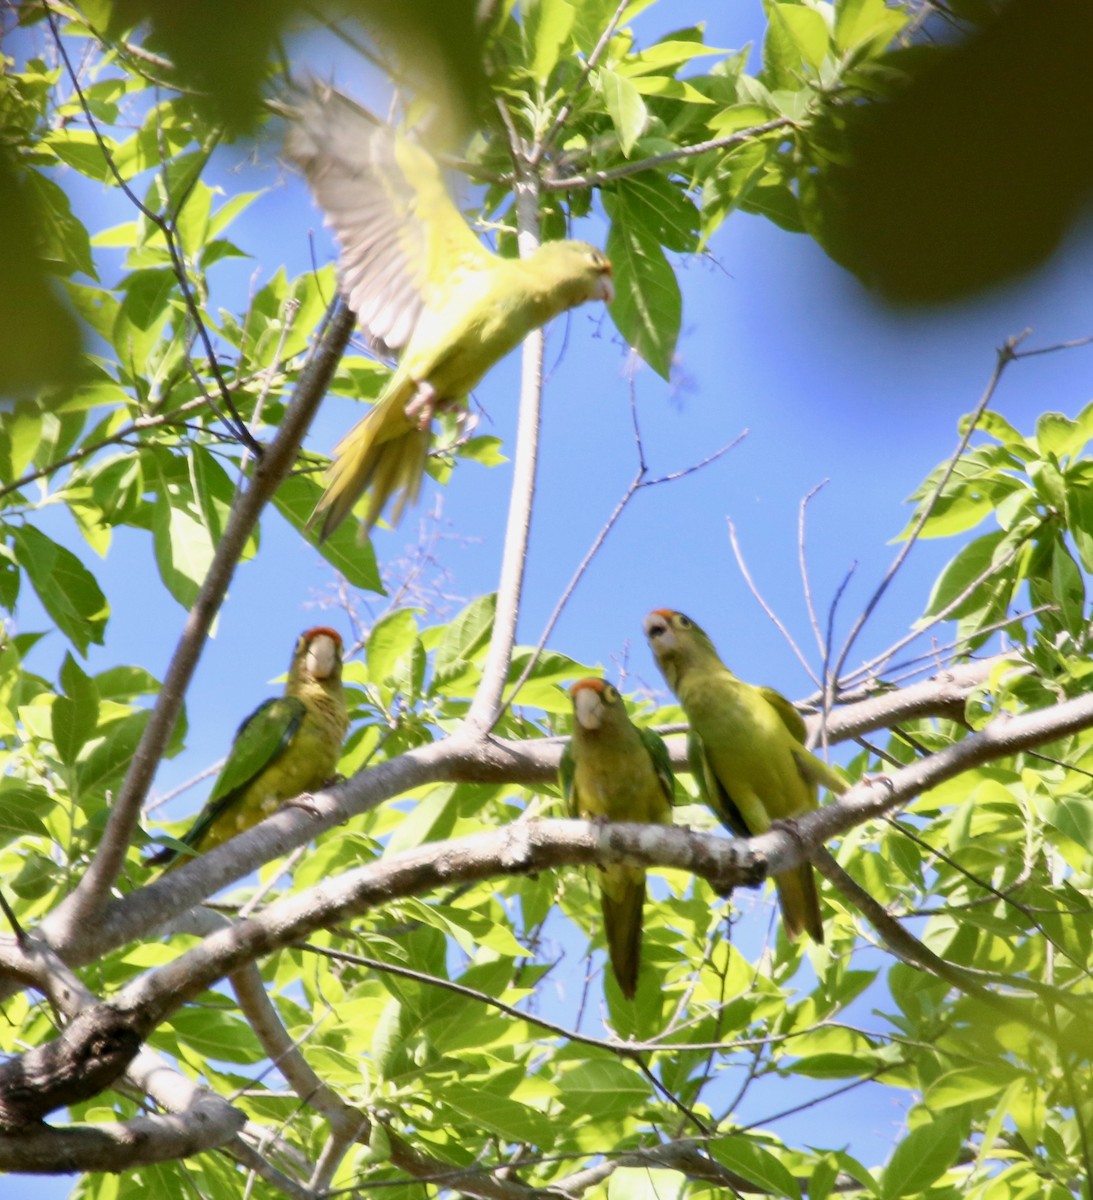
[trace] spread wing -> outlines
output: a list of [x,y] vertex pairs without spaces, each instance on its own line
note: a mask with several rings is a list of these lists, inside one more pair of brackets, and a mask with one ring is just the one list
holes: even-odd
[[425,308],[441,303],[454,279],[466,272],[489,267],[496,258],[477,238],[451,199],[439,167],[431,155],[334,89],[317,83],[297,103],[284,148],[288,157],[304,172],[316,200],[340,243],[341,290],[376,352],[389,357],[408,343]]

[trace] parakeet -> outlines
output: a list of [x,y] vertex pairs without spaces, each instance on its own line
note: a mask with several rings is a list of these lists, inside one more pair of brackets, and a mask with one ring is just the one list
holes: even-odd
[[343,94],[318,84],[295,107],[285,145],[286,154],[302,171],[340,246],[341,291],[373,348],[382,355],[398,354],[398,367],[371,410],[338,444],[315,515],[324,514],[321,534],[325,537],[343,520],[363,491],[371,490],[364,526],[369,531],[394,496],[392,524],[420,492],[434,412],[461,403],[488,370],[533,330],[569,308],[594,299],[613,301],[611,266],[604,253],[587,243],[569,240],[546,242],[526,259],[502,259],[482,244],[453,203],[436,161],[419,145],[375,119]]
[[[684,614],[661,608],[646,616],[644,630],[662,673],[684,708],[690,727],[688,747],[691,767],[704,798],[724,826],[740,837],[765,833],[774,821],[792,818],[817,807],[817,786],[821,784],[840,794],[848,784],[804,747],[806,731],[803,719],[790,702],[774,690],[744,683],[725,667],[708,635]],[[823,943],[823,930],[812,866],[807,863],[775,877],[787,936],[791,939],[806,931],[816,943]]]
[[[599,678],[585,678],[570,687],[574,713],[573,734],[560,763],[560,780],[571,816],[588,819],[670,824],[673,778],[667,748],[658,734],[631,723],[618,690]],[[645,887],[645,870],[619,864],[600,868],[601,903],[610,960],[620,988],[628,999],[635,995],[640,967]]]
[[[334,629],[317,626],[302,633],[295,644],[283,696],[265,701],[239,727],[226,761],[200,814],[181,840],[197,852],[207,852],[272,814],[283,802],[322,786],[333,778],[348,725],[348,714],[342,686],[342,639]],[[188,857],[167,847],[148,861],[153,865],[178,865]]]

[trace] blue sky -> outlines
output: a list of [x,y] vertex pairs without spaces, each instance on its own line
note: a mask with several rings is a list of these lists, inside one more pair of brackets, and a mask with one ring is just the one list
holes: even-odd
[[[663,687],[641,635],[641,619],[651,607],[679,607],[706,627],[737,674],[801,697],[811,684],[783,639],[752,599],[731,555],[726,522],[731,516],[755,580],[815,664],[797,567],[797,513],[801,498],[824,479],[829,481],[810,509],[807,549],[815,598],[824,619],[832,594],[856,562],[837,625],[845,631],[896,551],[891,541],[909,518],[905,498],[956,442],[958,418],[976,405],[1004,338],[1031,326],[1030,347],[1091,333],[1093,230],[1076,229],[1056,257],[1032,277],[960,305],[915,314],[886,309],[807,238],[786,233],[764,220],[737,214],[714,237],[707,260],[678,260],[685,315],[672,385],[639,366],[633,385],[652,474],[686,468],[748,428],[742,445],[702,472],[637,496],[576,593],[551,639],[552,647],[617,675],[625,660],[631,686]],[[541,472],[520,638],[534,643],[568,578],[634,473],[635,459],[628,400],[629,357],[599,305],[579,310],[550,329]],[[270,691],[299,630],[320,621],[350,632],[342,614],[318,607],[334,593],[331,572],[322,559],[270,512],[257,559],[241,566],[189,696],[190,748],[162,770],[157,787],[170,788],[224,754],[228,730]],[[254,166],[229,153],[220,166],[225,187],[273,189],[255,204],[235,234],[254,261],[222,268],[223,305],[241,304],[255,271],[260,283],[282,265],[298,273],[310,262],[309,232],[320,224],[302,183],[273,162],[274,144],[263,143]],[[107,646],[91,651],[91,669],[136,662],[161,677],[185,617],[160,588],[148,536],[121,530],[108,563],[93,564],[114,606]],[[454,538],[441,551],[449,591],[467,599],[495,587],[511,470],[465,463],[443,491],[443,523]],[[1011,365],[995,407],[1024,432],[1048,408],[1074,415],[1089,401],[1093,348]],[[922,609],[932,580],[956,547],[950,543],[919,544],[867,630],[851,665],[900,637]],[[853,1150],[868,1163],[882,1160],[900,1113],[866,1099],[830,1114],[854,1123]],[[495,432],[512,447],[519,359],[514,355],[489,376],[477,393]],[[708,40],[716,46],[739,46],[763,29],[760,3],[709,6]],[[360,413],[352,401],[331,397],[313,426],[308,445],[327,452]],[[82,216],[96,228],[127,219],[114,194],[78,187]],[[671,0],[637,27],[646,36],[697,20],[707,6]],[[416,513],[396,531],[375,533],[380,559],[394,559],[417,539]],[[33,653],[31,667],[52,674],[64,649],[55,634]],[[788,1139],[812,1128],[812,1142],[826,1141],[814,1114],[778,1128]],[[59,1181],[28,1181],[26,1196],[64,1195]],[[41,615],[29,601],[17,614],[20,629],[41,629]],[[176,817],[199,808],[199,791],[171,808]],[[603,227],[594,221],[575,232],[603,243]],[[63,530],[63,517],[51,515],[51,533]],[[337,78],[351,86],[344,61]]]

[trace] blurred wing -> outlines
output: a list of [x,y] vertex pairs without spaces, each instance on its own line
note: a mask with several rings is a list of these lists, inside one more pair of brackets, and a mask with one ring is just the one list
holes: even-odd
[[675,780],[671,765],[670,755],[664,740],[653,730],[638,726],[638,731],[642,741],[649,753],[662,789],[669,806],[675,802]]
[[285,153],[303,172],[340,245],[341,288],[363,331],[378,352],[390,356],[407,345],[425,308],[438,306],[462,273],[488,268],[496,258],[478,239],[452,201],[436,160],[338,91],[318,84],[295,106],[296,117],[286,138]]
[[773,689],[766,687],[760,687],[756,689],[761,695],[775,710],[784,725],[796,741],[804,744],[807,736],[807,729],[804,719],[790,701]]

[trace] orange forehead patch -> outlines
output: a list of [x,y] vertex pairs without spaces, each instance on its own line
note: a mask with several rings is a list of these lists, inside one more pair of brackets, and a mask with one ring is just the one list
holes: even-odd
[[591,690],[597,692],[602,693],[605,687],[605,681],[599,678],[589,677],[578,681],[572,684],[569,690],[569,694],[574,698],[581,690]]
[[317,626],[305,631],[301,636],[305,640],[309,642],[320,636],[326,635],[333,640],[338,648],[341,648],[343,643],[341,635],[335,630],[329,627],[321,626]]

